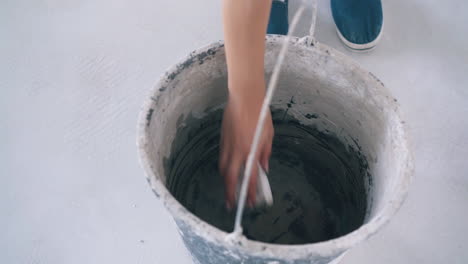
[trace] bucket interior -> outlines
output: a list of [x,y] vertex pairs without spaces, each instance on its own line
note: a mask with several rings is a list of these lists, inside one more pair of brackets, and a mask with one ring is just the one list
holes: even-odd
[[[290,48],[281,73],[278,87],[271,106],[275,130],[269,176],[274,202],[271,208],[246,209],[243,220],[244,235],[249,239],[276,244],[305,244],[328,240],[348,234],[379,214],[391,196],[401,164],[393,153],[392,122],[396,117],[384,108],[391,107],[387,95],[378,93],[375,79],[365,75],[351,64],[342,63],[324,50],[305,48],[297,44]],[[231,232],[233,228],[235,209],[231,213],[225,209],[223,180],[218,170],[219,140],[223,108],[227,98],[227,77],[223,46],[195,56],[177,68],[176,72],[161,89],[150,110],[147,129],[149,140],[147,152],[154,171],[175,199],[200,219],[221,230]],[[270,76],[279,46],[275,41],[267,44],[265,60],[266,79]]]
[[[323,241],[344,235],[358,228],[364,221],[367,205],[367,190],[369,175],[367,162],[363,154],[357,149],[340,141],[338,137],[329,131],[321,131],[314,126],[304,125],[288,114],[286,109],[273,109],[275,134],[270,162],[270,170],[269,179],[272,190],[274,202],[273,206],[246,210],[243,219],[243,231],[247,238],[268,243],[287,244],[303,244]],[[218,169],[219,143],[222,113],[221,109],[209,113],[201,119],[192,117],[185,119],[185,126],[177,131],[171,154],[166,164],[167,186],[176,199],[191,212],[212,225],[224,231],[231,232],[234,224],[235,210],[230,211],[226,210],[224,200],[224,183]],[[306,118],[319,118],[316,113],[311,113]]]

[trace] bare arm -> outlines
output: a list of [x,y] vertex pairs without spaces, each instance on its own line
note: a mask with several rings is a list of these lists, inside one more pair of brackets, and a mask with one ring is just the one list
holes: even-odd
[[[223,13],[224,33],[229,79],[229,91],[231,96],[252,96],[263,97],[265,90],[264,80],[263,76],[264,72],[264,65],[265,37],[269,14],[271,6],[271,0],[224,0]],[[251,84],[257,84],[253,90]]]
[[[224,34],[228,72],[228,79],[229,99],[224,114],[221,142],[220,165],[220,170],[225,180],[226,194],[226,204],[229,209],[235,205],[235,192],[240,171],[247,158],[261,107],[265,93],[264,66],[265,36],[271,4],[271,0],[224,0],[223,11]],[[264,169],[268,171],[268,162],[270,154],[273,135],[273,127],[270,115],[264,129],[257,159]],[[249,182],[248,203],[251,207],[255,200],[257,170],[253,169],[250,184]]]

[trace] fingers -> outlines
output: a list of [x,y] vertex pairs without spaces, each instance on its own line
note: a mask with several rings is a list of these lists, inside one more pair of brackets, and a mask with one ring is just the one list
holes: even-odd
[[250,208],[254,207],[256,200],[257,183],[258,177],[258,169],[257,164],[259,163],[267,173],[269,170],[269,161],[272,149],[273,129],[267,130],[267,134],[264,136],[264,140],[262,143],[259,153],[255,159],[255,162],[251,173],[252,173],[249,184],[248,195],[247,203]]
[[228,179],[227,181],[229,165],[228,161],[229,161],[230,154],[229,150],[230,150],[228,142],[224,141],[223,133],[221,133],[220,146],[220,151],[219,162],[218,167],[219,165],[219,171],[224,180],[225,190],[225,197],[226,207],[227,209],[231,209],[232,207],[230,203],[228,201],[228,195],[230,194],[228,191]]
[[[271,143],[270,143],[265,144],[260,155],[259,161],[264,170],[268,173],[269,171],[269,161],[271,154],[272,147]],[[270,140],[269,142],[271,142]]]
[[237,184],[239,173],[240,168],[242,164],[242,159],[240,159],[236,154],[235,156],[231,156],[231,158],[227,161],[225,169],[223,172],[224,176],[226,191],[225,189],[226,199],[226,206],[229,210],[233,208],[236,203],[236,194]]
[[248,194],[247,205],[251,208],[253,208],[255,204],[256,198],[257,176],[258,177],[258,164],[257,160],[259,159],[255,159],[252,169],[250,179],[248,190]]

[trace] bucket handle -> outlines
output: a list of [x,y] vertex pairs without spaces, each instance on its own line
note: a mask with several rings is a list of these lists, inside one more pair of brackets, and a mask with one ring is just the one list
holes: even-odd
[[[310,26],[308,35],[304,36],[300,41],[302,42],[306,42],[309,46],[315,44],[316,40],[315,39],[315,31],[317,18],[318,0],[311,0],[312,4],[312,13],[311,24]],[[302,0],[302,5],[305,5],[306,0]]]
[[[302,4],[296,12],[292,20],[291,27],[282,44],[277,61],[273,69],[272,75],[269,81],[267,90],[261,109],[249,153],[244,171],[244,175],[241,184],[237,207],[233,232],[226,237],[226,240],[233,242],[242,235],[242,229],[241,222],[247,194],[248,182],[249,184],[252,168],[257,164],[254,160],[257,152],[260,141],[260,139],[267,114],[270,110],[270,104],[274,91],[277,86],[277,83],[281,67],[285,57],[289,43],[290,43],[291,34],[298,22],[301,15],[304,10],[304,4]],[[314,28],[316,22],[313,22],[312,29]]]

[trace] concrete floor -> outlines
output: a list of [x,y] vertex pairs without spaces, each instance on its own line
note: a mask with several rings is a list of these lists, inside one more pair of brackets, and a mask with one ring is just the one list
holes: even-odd
[[[139,108],[149,90],[166,68],[174,64],[193,49],[222,38],[220,1],[158,0],[69,1],[57,0],[31,1],[16,0],[0,2],[0,175],[2,182],[0,186],[0,263],[192,263],[180,239],[170,216],[150,191],[137,160],[135,128]],[[417,168],[407,201],[390,223],[371,239],[350,251],[341,263],[468,263],[468,42],[468,6],[465,1],[397,0],[384,2],[385,28],[381,44],[371,53],[357,54],[347,51],[338,40],[331,17],[328,0],[320,0],[317,39],[349,55],[380,78],[400,102],[412,134]],[[304,35],[307,30],[306,16],[296,34]]]

